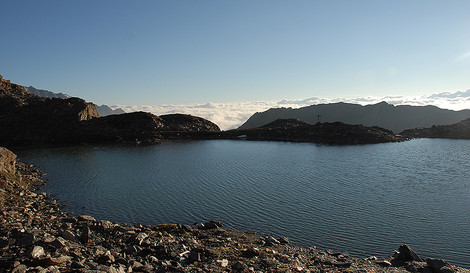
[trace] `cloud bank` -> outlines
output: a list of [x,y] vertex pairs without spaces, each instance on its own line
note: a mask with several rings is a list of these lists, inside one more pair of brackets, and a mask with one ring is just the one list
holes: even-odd
[[362,105],[373,104],[385,101],[394,105],[409,105],[418,106],[433,105],[441,108],[455,110],[470,109],[470,90],[451,93],[445,92],[422,96],[392,96],[378,97],[338,98],[333,99],[314,97],[306,99],[274,101],[249,102],[235,103],[215,103],[197,104],[175,105],[135,105],[131,106],[123,105],[112,105],[113,109],[120,107],[127,112],[142,111],[149,112],[158,115],[177,113],[189,114],[207,119],[217,124],[223,130],[234,129],[241,125],[252,115],[257,112],[265,111],[271,108],[289,107],[296,108],[317,104],[341,102],[353,103]]

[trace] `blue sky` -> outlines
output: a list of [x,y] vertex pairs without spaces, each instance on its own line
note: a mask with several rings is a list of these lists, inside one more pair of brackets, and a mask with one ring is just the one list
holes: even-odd
[[0,56],[0,74],[13,82],[81,97],[99,104],[139,105],[239,102],[308,98],[313,97],[416,96],[441,92],[453,92],[470,89],[470,0],[437,1],[429,0],[399,1],[305,1],[297,0],[289,1],[265,0],[213,1],[197,0],[141,1],[2,1]]

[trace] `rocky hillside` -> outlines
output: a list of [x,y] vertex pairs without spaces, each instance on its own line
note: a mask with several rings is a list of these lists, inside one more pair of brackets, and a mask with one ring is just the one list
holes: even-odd
[[451,124],[470,117],[470,110],[454,111],[442,109],[434,106],[394,106],[384,102],[378,104],[362,106],[357,104],[343,103],[322,104],[305,107],[297,109],[287,108],[278,108],[270,109],[264,112],[256,113],[247,120],[239,129],[244,129],[255,128],[279,119],[285,119],[294,118],[311,123],[322,122],[341,122],[349,124],[363,124],[367,126],[377,126],[391,130],[396,133],[412,128],[429,127],[434,124],[439,125]]
[[4,145],[39,144],[55,142],[57,140],[66,139],[80,133],[81,121],[88,120],[99,116],[95,105],[78,98],[61,99],[55,98],[45,98],[34,95],[20,85],[12,84],[8,81],[2,78],[0,81],[0,127],[6,129],[0,131],[0,143]]
[[96,105],[77,98],[60,99],[56,98],[45,98],[34,95],[21,86],[0,78],[0,127],[5,129],[0,131],[0,145],[12,146],[17,145],[56,144],[72,144],[117,141],[144,143],[157,143],[166,138],[163,132],[171,132],[178,131],[187,133],[212,132],[220,131],[219,127],[210,121],[188,115],[171,115],[160,117],[144,112],[99,117]]
[[462,139],[470,139],[470,118],[456,123],[448,125],[434,125],[428,128],[421,128],[409,129],[402,132],[399,134],[411,138],[439,138]]
[[407,245],[400,246],[395,254],[389,257],[356,258],[344,253],[314,248],[302,248],[291,245],[286,237],[277,238],[226,228],[219,221],[211,221],[192,225],[166,224],[151,226],[136,224],[119,224],[85,215],[77,217],[63,212],[60,204],[45,193],[37,193],[32,186],[42,183],[42,173],[32,166],[16,162],[16,155],[10,151],[0,147],[0,245],[0,272],[81,272],[85,273],[104,272],[279,272],[432,272],[436,273],[453,272],[469,272],[469,270],[454,266],[441,259],[423,259]]
[[[28,86],[30,87],[25,87],[29,92],[40,97],[51,98],[55,98],[66,99],[71,98],[71,96],[63,93],[57,93],[47,90],[38,89],[32,86]],[[96,107],[99,114],[99,116],[105,116],[125,113],[124,109],[118,108],[113,110],[113,109],[106,105],[102,105],[98,106],[98,104]]]
[[406,140],[405,138],[395,135],[392,131],[378,127],[369,127],[362,125],[352,125],[339,122],[330,123],[326,122],[321,123],[317,123],[313,125],[296,119],[279,119],[257,128],[249,129],[241,129],[224,132],[225,137],[236,139],[260,140],[279,141],[306,142],[310,142],[339,145],[362,144],[392,142],[396,142]]

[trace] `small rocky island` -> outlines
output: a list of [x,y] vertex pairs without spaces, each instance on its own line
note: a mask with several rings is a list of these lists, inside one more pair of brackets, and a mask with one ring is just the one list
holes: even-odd
[[263,236],[247,231],[239,231],[223,227],[222,222],[212,221],[192,225],[166,224],[151,226],[136,224],[118,224],[84,215],[74,216],[63,211],[61,204],[44,193],[37,192],[36,187],[44,183],[42,173],[33,166],[18,162],[14,153],[4,148],[0,147],[0,253],[0,272],[22,273],[27,272],[81,272],[85,273],[106,272],[301,272],[424,272],[428,273],[453,272],[470,272],[470,270],[454,266],[441,259],[423,259],[407,245],[402,245],[391,257],[380,257],[356,258],[344,253],[318,249],[314,247],[302,248],[291,245],[288,238],[282,237]]
[[399,142],[407,139],[395,134],[391,131],[386,129],[374,126],[370,127],[362,125],[352,125],[339,122],[335,122],[331,123],[327,122],[312,124],[296,119],[278,119],[263,126],[251,129],[240,129],[227,131],[223,133],[224,137],[230,139],[264,140],[271,141],[308,142],[327,144],[340,145],[369,144],[391,142]]

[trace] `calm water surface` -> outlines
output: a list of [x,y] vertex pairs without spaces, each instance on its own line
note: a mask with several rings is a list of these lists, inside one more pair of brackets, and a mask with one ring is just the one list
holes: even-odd
[[173,142],[154,146],[86,146],[19,151],[20,159],[38,166],[48,174],[49,181],[44,190],[67,204],[70,211],[113,221],[149,224],[176,223],[190,224],[211,219],[220,220],[228,226],[243,230],[254,230],[264,234],[289,237],[295,245],[312,246],[348,252],[357,256],[388,256],[403,243],[409,244],[424,257],[439,257],[470,268],[470,140],[421,139],[402,143],[350,146],[328,146],[309,144],[270,142],[226,141]]

